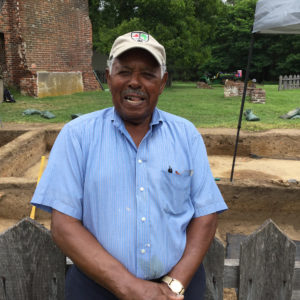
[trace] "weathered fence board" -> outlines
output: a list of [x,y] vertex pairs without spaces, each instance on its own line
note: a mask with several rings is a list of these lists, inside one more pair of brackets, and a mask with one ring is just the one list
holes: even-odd
[[[238,288],[239,276],[239,265],[240,249],[240,245],[247,237],[246,235],[236,234],[231,234],[227,233],[226,236],[226,256],[224,270],[224,288]],[[300,241],[293,240],[296,246],[295,263],[293,281],[293,292],[291,300],[300,300]]]
[[[270,219],[258,230],[248,237],[227,235],[227,240],[232,244],[227,247],[227,253],[234,258],[224,260],[225,250],[221,242],[215,238],[205,258],[204,262],[207,278],[207,287],[206,300],[223,300],[223,288],[234,288],[239,291],[239,299],[256,300],[300,300],[300,261],[295,260],[295,246],[277,227]],[[65,260],[64,256],[54,244],[48,230],[29,218],[23,220],[0,236],[0,300],[37,300],[42,299],[57,300],[64,299],[65,266],[73,263],[70,259]],[[241,251],[236,250],[239,246],[241,241]]]
[[293,294],[291,300],[299,300],[300,298],[300,291],[293,291]]
[[[233,259],[241,257],[240,256],[240,246],[241,242],[245,240],[247,237],[247,235],[235,234],[226,233],[226,253],[225,257],[229,259]],[[295,259],[296,261],[300,261],[300,241],[294,240],[293,241],[296,246],[296,250]]]
[[262,227],[252,234],[248,236],[246,240],[241,243],[240,262],[240,273],[239,296],[239,300],[263,300],[267,299],[278,300],[290,300],[292,295],[292,289],[295,259],[295,255],[296,247],[294,243],[286,237],[272,221],[268,220]]
[[280,90],[293,89],[299,89],[300,87],[300,75],[292,75],[286,76],[288,75],[282,76],[282,74],[279,78],[279,83],[278,88],[279,92]]
[[65,263],[65,257],[53,242],[49,231],[41,225],[31,219],[26,218],[2,234],[0,236],[0,300],[43,300],[47,299],[52,300],[57,300],[64,299]]
[[[240,273],[239,268],[239,259],[225,259],[224,268],[224,288],[238,288],[239,286],[239,279]],[[300,261],[296,261],[295,263],[293,279],[293,290],[298,292],[299,291],[300,293]]]
[[224,268],[224,288],[236,288],[236,290],[239,286],[239,259],[225,259]]
[[300,262],[298,261],[299,262],[295,262],[294,276],[293,281],[293,287],[292,296],[291,300],[300,300]]
[[206,289],[205,300],[223,300],[223,286],[224,266],[225,250],[223,245],[216,237],[207,253],[203,262],[206,274]]

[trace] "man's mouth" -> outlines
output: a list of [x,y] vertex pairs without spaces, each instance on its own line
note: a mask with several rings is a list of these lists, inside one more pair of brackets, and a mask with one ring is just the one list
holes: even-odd
[[128,102],[134,104],[138,104],[144,101],[145,99],[144,97],[133,95],[127,95],[123,98]]
[[124,101],[129,104],[132,105],[138,105],[142,103],[146,100],[146,94],[143,92],[139,90],[127,89],[129,90],[124,91],[123,96]]

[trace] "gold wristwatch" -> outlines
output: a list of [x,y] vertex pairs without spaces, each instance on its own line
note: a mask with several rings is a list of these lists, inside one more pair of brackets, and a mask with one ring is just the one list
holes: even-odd
[[178,295],[183,295],[185,291],[184,287],[181,283],[181,282],[176,279],[173,278],[169,276],[165,276],[162,278],[162,282],[165,282],[169,287],[172,291]]

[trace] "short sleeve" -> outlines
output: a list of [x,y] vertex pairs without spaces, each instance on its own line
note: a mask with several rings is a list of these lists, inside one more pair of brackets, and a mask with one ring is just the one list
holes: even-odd
[[192,145],[193,174],[192,178],[191,191],[191,196],[195,211],[194,217],[198,217],[210,214],[215,212],[220,213],[228,208],[225,203],[217,185],[215,181],[210,168],[205,146],[202,138],[200,134],[197,134],[194,138]]
[[31,204],[46,211],[50,212],[55,209],[63,213],[78,219],[82,218],[83,179],[84,178],[83,155],[80,140],[76,134],[66,125],[59,134],[52,148],[49,158],[47,167],[44,172],[32,198]]

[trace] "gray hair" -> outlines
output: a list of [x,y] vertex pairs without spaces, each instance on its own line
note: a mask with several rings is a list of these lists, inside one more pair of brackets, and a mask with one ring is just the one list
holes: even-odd
[[[108,60],[107,61],[107,65],[109,73],[110,75],[112,71],[112,67],[114,63],[115,60],[114,56],[112,59]],[[160,65],[161,73],[161,77],[162,79],[167,70],[166,65],[162,64],[164,65]]]

